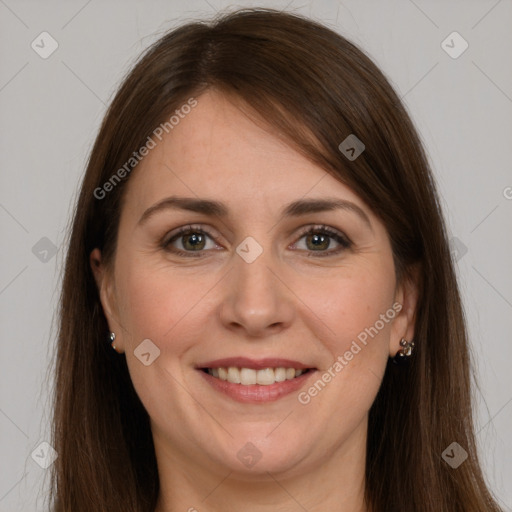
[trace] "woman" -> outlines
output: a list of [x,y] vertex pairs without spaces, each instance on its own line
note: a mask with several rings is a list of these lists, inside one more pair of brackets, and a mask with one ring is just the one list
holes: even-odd
[[207,23],[190,23],[170,32],[150,47],[123,82],[107,113],[90,156],[76,209],[63,284],[55,402],[54,511],[136,511],[293,510],[477,512],[500,510],[484,483],[476,451],[470,401],[470,376],[466,327],[436,189],[419,138],[397,95],[372,61],[346,39],[310,20],[273,10],[242,10]]

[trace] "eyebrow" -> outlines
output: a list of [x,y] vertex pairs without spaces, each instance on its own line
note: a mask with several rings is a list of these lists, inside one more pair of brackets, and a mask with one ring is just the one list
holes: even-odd
[[[229,208],[223,203],[218,201],[205,199],[171,196],[162,200],[145,210],[138,222],[139,225],[145,222],[156,213],[167,210],[184,210],[199,213],[210,216],[217,216],[221,218],[225,218],[229,216]],[[294,201],[286,205],[281,212],[281,218],[290,217],[297,217],[309,214],[328,211],[343,210],[350,211],[358,215],[368,226],[373,231],[372,225],[369,218],[362,208],[352,202],[343,199],[327,197],[328,198],[311,198]]]

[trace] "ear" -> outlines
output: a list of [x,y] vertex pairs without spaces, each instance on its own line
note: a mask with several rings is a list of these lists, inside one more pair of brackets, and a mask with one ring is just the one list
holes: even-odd
[[116,336],[115,342],[116,350],[118,353],[124,352],[123,330],[119,321],[118,309],[116,300],[115,285],[110,269],[107,268],[102,260],[102,255],[100,249],[96,248],[90,253],[90,264],[98,290],[102,307],[109,326],[110,332],[114,332]]
[[398,310],[398,304],[402,307],[394,319],[391,328],[390,343],[389,347],[390,357],[394,357],[401,348],[400,341],[403,337],[408,341],[413,341],[415,334],[415,325],[419,294],[421,285],[420,280],[420,266],[414,265],[408,269],[401,282],[397,287],[395,293],[395,304],[397,304],[396,310]]

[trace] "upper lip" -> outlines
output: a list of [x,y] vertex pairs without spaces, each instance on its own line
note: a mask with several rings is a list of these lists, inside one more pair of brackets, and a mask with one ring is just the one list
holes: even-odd
[[226,358],[209,361],[199,364],[196,367],[200,369],[209,368],[231,367],[257,369],[274,368],[282,367],[286,368],[305,369],[309,369],[313,366],[304,364],[300,362],[292,360],[279,358],[274,358],[252,359],[244,357],[233,357],[229,358]]

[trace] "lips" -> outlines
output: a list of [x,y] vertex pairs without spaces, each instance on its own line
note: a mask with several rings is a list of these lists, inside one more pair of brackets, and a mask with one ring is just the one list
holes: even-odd
[[195,366],[202,369],[207,368],[231,367],[244,368],[248,368],[257,370],[261,369],[281,367],[288,368],[300,369],[304,370],[312,367],[297,361],[279,358],[265,358],[257,360],[243,357],[236,357],[234,358],[226,358],[209,361]]
[[242,357],[210,360],[195,367],[201,372],[205,379],[217,390],[236,400],[244,402],[258,402],[275,400],[300,388],[304,382],[316,369],[298,361],[276,358],[268,358],[256,360]]

